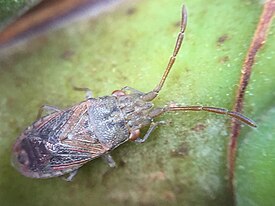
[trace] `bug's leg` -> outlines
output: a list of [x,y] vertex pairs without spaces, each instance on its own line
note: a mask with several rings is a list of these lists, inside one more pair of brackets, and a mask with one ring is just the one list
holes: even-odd
[[88,99],[93,97],[93,95],[92,91],[88,88],[83,88],[75,87],[74,85],[73,89],[77,91],[82,91],[86,92],[86,94],[85,98]]
[[73,180],[73,179],[76,175],[78,171],[78,169],[75,169],[77,170],[72,170],[74,171],[70,172],[68,176],[63,178],[64,180],[69,182]]
[[102,160],[103,158],[105,162],[112,168],[116,167],[116,164],[111,155],[107,153],[107,154],[102,155]]
[[46,105],[42,105],[39,109],[37,116],[37,119],[40,119],[42,115],[43,112],[45,111],[49,113],[57,112],[61,111],[61,110],[53,106]]
[[126,91],[125,92],[129,91],[134,94],[139,94],[143,95],[144,93],[131,87],[127,86],[126,85],[123,89],[122,87],[122,91]]
[[166,124],[166,122],[164,121],[161,121],[157,122],[152,122],[149,128],[143,138],[138,137],[138,138],[134,140],[136,143],[143,143],[148,139],[151,134],[158,126],[162,124]]

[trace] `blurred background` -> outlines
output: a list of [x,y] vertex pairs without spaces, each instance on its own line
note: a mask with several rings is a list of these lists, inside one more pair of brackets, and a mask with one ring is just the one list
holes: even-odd
[[80,18],[88,18],[92,16],[95,16],[102,12],[106,11],[118,4],[122,3],[122,0],[105,0],[101,1],[97,0],[62,0],[58,1],[50,0],[36,0],[26,1],[22,0],[18,1],[12,1],[0,1],[0,15],[1,23],[0,27],[1,31],[0,43],[1,45],[6,44],[24,37],[26,38],[32,35],[45,30],[63,25],[73,21],[79,21]]

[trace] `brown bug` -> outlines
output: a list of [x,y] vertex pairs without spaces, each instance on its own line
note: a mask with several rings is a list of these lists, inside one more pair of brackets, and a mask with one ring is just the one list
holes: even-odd
[[[173,104],[159,108],[153,108],[152,100],[156,98],[161,90],[168,75],[175,61],[183,40],[187,21],[187,14],[184,5],[182,11],[181,28],[177,38],[175,48],[163,75],[158,85],[150,92],[144,93],[129,87],[126,87],[120,90],[116,90],[109,96],[93,98],[89,89],[81,88],[77,89],[87,91],[87,99],[84,101],[64,110],[60,110],[54,107],[48,106],[41,107],[38,120],[28,127],[17,140],[13,148],[13,164],[20,173],[31,178],[48,178],[63,175],[69,173],[67,180],[70,181],[76,174],[78,169],[87,162],[96,158],[101,157],[105,159],[112,168],[116,165],[109,153],[118,146],[129,140],[141,143],[145,142],[153,131],[159,125],[164,121],[154,122],[154,118],[159,116],[167,112],[178,111],[204,111],[231,116],[252,127],[257,127],[253,121],[239,113],[222,108],[201,106],[176,106]],[[140,129],[149,125],[147,132],[143,138],[140,138]],[[40,119],[43,110],[53,111]]]

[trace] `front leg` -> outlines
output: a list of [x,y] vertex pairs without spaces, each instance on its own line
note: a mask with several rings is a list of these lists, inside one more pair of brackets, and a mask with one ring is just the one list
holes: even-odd
[[93,95],[92,91],[88,88],[83,88],[75,87],[74,85],[73,89],[77,91],[82,91],[86,92],[86,94],[85,98],[88,99],[92,98],[93,96]]
[[157,122],[152,122],[149,128],[143,138],[141,138],[139,137],[134,140],[134,142],[139,143],[143,143],[148,139],[151,134],[159,125],[164,124],[165,124],[165,121],[161,121]]
[[126,91],[128,91],[133,94],[138,94],[143,95],[144,93],[131,87],[127,86],[126,85],[123,89],[122,87],[122,91],[126,92],[124,93],[129,93]]

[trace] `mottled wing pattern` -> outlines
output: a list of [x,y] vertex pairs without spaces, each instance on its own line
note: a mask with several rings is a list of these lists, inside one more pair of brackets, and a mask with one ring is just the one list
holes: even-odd
[[88,161],[97,157],[105,153],[108,149],[97,140],[94,133],[90,128],[89,122],[88,109],[91,105],[91,101],[87,100],[66,110],[54,113],[43,118],[35,123],[34,127],[39,136],[44,140],[46,140],[46,145],[48,149],[52,152],[52,157],[50,161],[50,165],[52,169],[59,170],[64,170],[72,168],[76,168],[81,166]]

